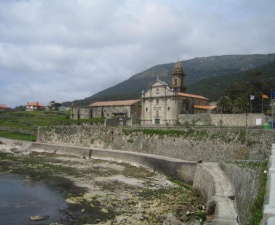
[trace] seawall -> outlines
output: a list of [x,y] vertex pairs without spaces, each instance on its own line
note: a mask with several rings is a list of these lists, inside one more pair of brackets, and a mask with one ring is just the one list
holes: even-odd
[[202,129],[204,128],[190,129],[167,130],[129,129],[117,128],[98,126],[71,126],[63,127],[40,127],[37,138],[38,142],[46,143],[61,144],[106,149],[119,149],[124,151],[145,153],[192,161],[204,160],[202,161],[222,162],[225,160],[267,160],[271,152],[270,147],[275,141],[274,131],[269,131],[249,129],[237,129],[229,128],[225,129],[215,128]]
[[[224,197],[229,202],[233,201],[234,206],[238,213],[238,219],[241,224],[247,224],[252,216],[250,210],[251,206],[257,197],[260,186],[259,178],[259,174],[263,172],[258,168],[242,168],[233,163],[231,164],[224,163],[224,161],[234,161],[251,160],[263,162],[268,160],[271,153],[271,149],[272,143],[275,143],[275,132],[270,130],[242,129],[229,128],[223,129],[218,128],[180,129],[162,129],[152,130],[113,128],[98,126],[76,126],[72,127],[40,127],[38,135],[38,141],[46,143],[64,144],[72,146],[80,146],[91,149],[109,149],[103,154],[102,152],[93,150],[91,154],[101,157],[111,156],[117,160],[120,158],[129,162],[135,162],[153,169],[157,169],[166,174],[189,183],[193,181],[194,190],[198,190],[202,195],[207,196],[205,200],[209,208],[208,213],[210,216],[212,208],[216,209],[214,181],[215,176],[209,172],[202,168],[205,164],[198,164],[194,170],[192,163],[184,166],[182,171],[179,167],[172,166],[173,163],[160,163],[152,162],[152,159],[145,159],[134,154],[154,155],[166,158],[167,157],[185,161],[191,161],[196,162],[201,159],[204,162],[219,162],[222,169],[232,185],[233,192],[236,192],[232,201],[226,193]],[[118,156],[112,151],[119,151],[115,149],[120,149],[125,155]],[[126,152],[130,154],[125,159]]]
[[72,146],[61,145],[38,143],[37,141],[36,143],[32,143],[31,150],[41,150],[46,151],[51,153],[62,154],[67,154],[74,155],[87,158],[96,158],[127,162],[131,164],[136,164],[144,166],[160,172],[166,175],[185,182],[192,185],[197,163],[191,161],[187,161],[160,156],[141,153],[137,153],[118,150],[92,148]]
[[[32,143],[28,151],[40,151],[58,154],[68,154],[88,158],[96,158],[120,161],[126,162],[143,166],[150,168],[155,171],[160,172],[168,176],[185,182],[193,185],[194,192],[201,194],[204,199],[207,209],[207,216],[210,217],[209,224],[218,225],[237,225],[237,213],[233,206],[234,206],[234,199],[231,197],[235,195],[229,180],[220,169],[218,163],[200,163],[189,161],[154,155],[116,150],[71,146],[59,145],[40,143]],[[218,175],[219,179],[215,179]],[[210,191],[204,191],[206,190],[212,190]]]

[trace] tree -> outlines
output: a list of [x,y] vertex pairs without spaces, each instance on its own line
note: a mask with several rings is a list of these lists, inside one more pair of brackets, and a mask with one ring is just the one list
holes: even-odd
[[[255,70],[251,70],[246,73],[247,77],[246,81],[231,83],[224,93],[224,96],[227,96],[234,101],[236,101],[237,106],[235,106],[235,111],[237,110],[239,113],[240,107],[245,109],[245,103],[241,107],[241,102],[246,100],[250,106],[248,99],[249,99],[251,94],[252,95],[256,97],[255,98],[251,103],[252,103],[253,113],[261,113],[263,108],[264,111],[268,109],[269,105],[268,106],[269,101],[262,101],[262,94],[267,94],[269,93],[271,88],[271,84],[265,81],[263,81],[266,75],[260,71]],[[237,98],[242,98],[243,100],[242,101]],[[248,109],[247,112],[249,111]]]
[[25,111],[26,110],[26,106],[22,105],[18,106],[17,106],[13,109],[16,111]]
[[238,97],[233,103],[233,112],[236,113],[248,113],[250,108],[250,104],[248,100],[246,99],[248,98]]
[[192,100],[188,98],[187,99],[183,99],[182,104],[181,114],[182,113],[186,114],[193,113],[194,113],[193,104]]
[[221,113],[231,113],[232,111],[232,102],[229,96],[223,96],[221,97],[220,97],[217,104],[218,108],[218,111],[219,109]]
[[57,110],[61,105],[62,107],[62,104],[54,101],[50,101],[49,104],[50,109],[53,110]]

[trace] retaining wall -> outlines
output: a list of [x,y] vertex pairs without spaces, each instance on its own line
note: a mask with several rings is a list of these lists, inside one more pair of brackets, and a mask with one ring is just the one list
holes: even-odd
[[203,113],[205,114],[180,114],[179,117],[179,123],[184,124],[204,125],[208,126],[210,125],[214,126],[235,127],[253,127],[257,126],[261,128],[263,127],[263,124],[269,121],[269,117],[264,115],[265,114],[258,113],[248,114],[242,113],[244,114],[209,114]]
[[255,167],[257,166],[251,167],[241,167],[235,164],[221,163],[219,164],[231,182],[235,191],[235,207],[238,212],[238,218],[241,224],[249,224],[250,219],[254,216],[251,213],[251,206],[254,202],[258,195],[261,183],[260,178],[261,175],[264,171],[260,168]]
[[[145,166],[158,170],[168,175],[189,183],[194,180],[195,168],[187,164],[180,169],[179,164],[175,166],[171,163],[157,161],[139,156],[140,153],[146,155],[151,154],[163,157],[168,157],[195,162],[199,160],[207,161],[222,162],[226,160],[267,160],[271,154],[271,150],[270,146],[275,142],[275,135],[274,131],[270,131],[249,129],[221,129],[217,128],[207,129],[181,129],[181,136],[177,135],[145,134],[138,129],[133,132],[128,132],[121,128],[112,128],[97,126],[77,126],[73,127],[54,127],[40,128],[38,136],[39,141],[47,143],[65,144],[73,146],[85,146],[92,150],[91,154],[95,157],[111,157],[117,160],[121,157],[125,161],[138,163]],[[224,171],[229,178],[236,192],[235,205],[238,211],[240,224],[246,224],[251,217],[250,210],[251,205],[256,198],[259,189],[258,174],[264,171],[241,168],[235,165],[221,164]],[[214,190],[212,176],[204,171],[196,175],[207,179],[199,185],[201,191],[207,195],[211,196]],[[117,157],[114,149],[119,149],[123,150],[125,155]],[[96,151],[100,148],[109,149],[104,152]],[[88,157],[90,153],[86,152],[83,156]],[[68,149],[64,149],[64,154]],[[134,155],[130,156],[132,152]]]
[[78,156],[86,158],[100,158],[112,160],[121,161],[133,164],[134,163],[144,166],[163,173],[166,175],[190,184],[194,183],[193,182],[193,178],[195,173],[197,163],[195,162],[179,160],[166,157],[159,156],[140,153],[129,152],[117,150],[103,149],[90,148],[82,147],[59,145],[39,143],[37,142],[32,144],[31,150],[38,150],[42,149],[48,152],[60,154],[69,154]]
[[106,149],[119,149],[124,151],[137,152],[158,155],[192,161],[196,161],[201,160],[206,161],[221,162],[225,160],[267,160],[270,154],[270,147],[275,141],[275,135],[274,131],[269,131],[249,129],[235,129],[231,128],[225,129],[218,128],[204,129],[185,129],[177,130],[182,133],[180,135],[174,134],[164,135],[156,133],[147,134],[143,133],[142,129],[137,129],[133,131],[127,129],[98,126],[69,126],[67,127],[40,127],[39,130],[37,140],[43,143],[65,144],[67,145]]

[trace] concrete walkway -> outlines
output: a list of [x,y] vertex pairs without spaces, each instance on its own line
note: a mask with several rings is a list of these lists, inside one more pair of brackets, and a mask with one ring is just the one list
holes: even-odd
[[213,225],[235,225],[239,224],[237,221],[237,215],[236,211],[234,207],[234,198],[235,196],[234,191],[230,182],[219,166],[218,163],[203,163],[202,166],[212,177],[214,185],[214,195],[210,199],[209,197],[209,202],[214,202],[216,206],[215,211],[214,219],[212,222]]

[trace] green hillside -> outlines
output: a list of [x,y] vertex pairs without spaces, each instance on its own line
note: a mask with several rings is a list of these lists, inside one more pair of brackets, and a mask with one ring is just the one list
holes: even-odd
[[[210,77],[217,77],[229,74],[237,74],[263,65],[275,61],[275,54],[269,54],[265,55],[261,54],[256,54],[254,55],[234,55],[216,56],[195,58],[181,62],[186,73],[186,77],[187,91],[191,93],[195,93],[203,95],[207,97],[215,99],[214,93],[221,93],[219,86],[223,87],[227,82],[222,79],[217,81],[218,83],[214,85],[215,87],[207,93],[208,92],[197,93],[197,89],[192,87],[196,82],[200,82],[202,79]],[[97,93],[94,95],[81,100],[75,100],[73,104],[78,106],[83,105],[88,105],[92,102],[98,101],[113,100],[135,99],[140,98],[142,90],[146,90],[149,84],[155,81],[159,76],[159,79],[169,84],[171,83],[171,74],[173,69],[174,63],[168,63],[154,66],[151,68],[140,73],[134,75],[128,79],[107,89]],[[202,88],[206,90],[213,87],[203,86]],[[67,102],[62,105],[68,106],[72,103]],[[204,81],[206,86],[208,81]],[[223,86],[222,83],[226,83]],[[213,85],[211,82],[209,84]]]
[[[246,81],[248,80],[247,71],[233,74],[229,74],[221,76],[209,77],[197,82],[192,84],[188,86],[188,90],[187,91],[188,93],[199,94],[205,96],[214,101],[218,100],[218,99],[224,92],[226,88],[228,88],[231,83],[239,82],[242,81]],[[269,82],[274,89],[272,90],[275,90],[275,61],[270,63],[269,63],[260,67],[255,68],[254,71],[258,71],[262,72],[265,76],[262,79],[265,81]]]

